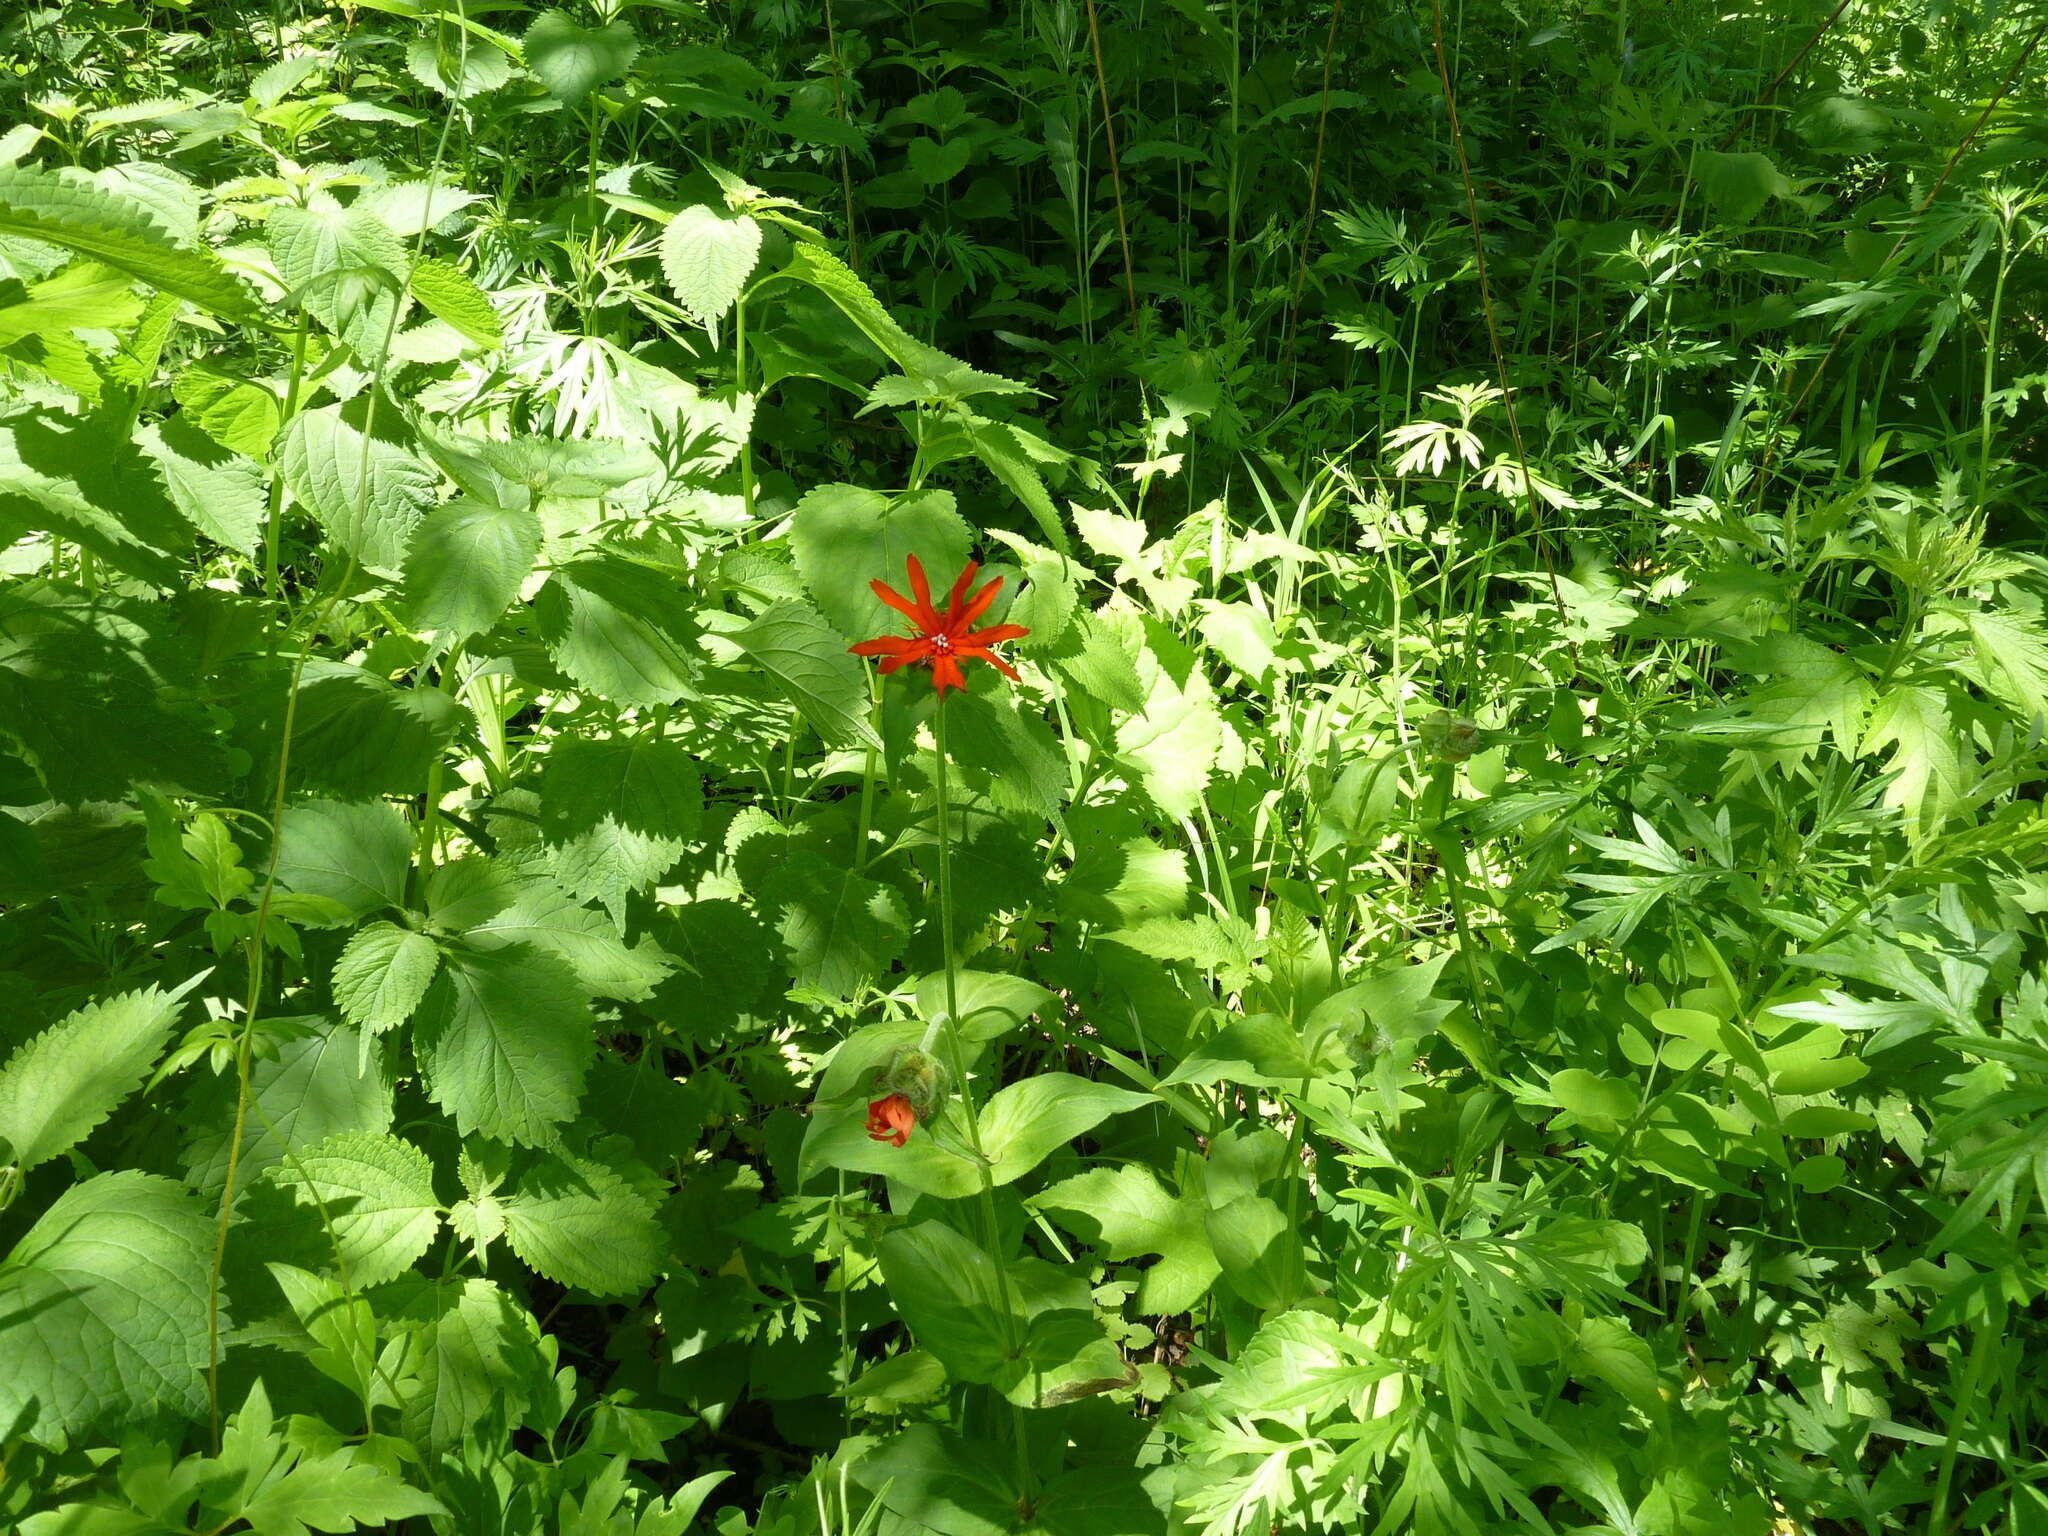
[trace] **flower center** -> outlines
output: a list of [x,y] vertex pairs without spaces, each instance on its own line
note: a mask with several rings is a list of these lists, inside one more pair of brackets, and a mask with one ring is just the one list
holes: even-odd
[[950,653],[953,644],[949,635],[943,632],[931,637],[934,653],[942,655]]

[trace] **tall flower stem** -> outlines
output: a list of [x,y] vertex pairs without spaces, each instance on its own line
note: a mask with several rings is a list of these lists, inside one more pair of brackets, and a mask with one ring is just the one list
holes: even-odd
[[[1001,1308],[1000,1324],[1006,1350],[1014,1359],[1022,1347],[1016,1331],[1018,1317],[1008,1269],[1002,1252],[991,1165],[981,1138],[976,1103],[966,1077],[959,1027],[952,899],[949,764],[945,728],[945,701],[941,694],[932,715],[935,756],[934,781],[938,847],[938,890],[945,985],[946,1018],[942,1032],[953,1078],[959,1092],[964,1127],[979,1179],[978,1201],[985,1251],[995,1269]],[[1020,1492],[1029,1500],[1033,1486],[1021,1406],[1011,1403]]]

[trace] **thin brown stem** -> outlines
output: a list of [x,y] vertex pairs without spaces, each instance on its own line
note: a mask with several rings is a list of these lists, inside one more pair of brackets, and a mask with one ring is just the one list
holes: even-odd
[[1104,130],[1113,187],[1127,298],[1134,335],[1138,330],[1139,316],[1113,117],[1107,83],[1095,0],[1085,0],[1092,48],[1102,108]]
[[1334,44],[1342,12],[1342,0],[1333,0],[1323,59],[1320,107],[1315,148],[1312,161],[1306,215],[1302,232],[1297,273],[1290,304],[1285,349],[1291,395],[1295,373],[1297,328],[1309,254],[1319,207],[1320,176],[1325,150]]

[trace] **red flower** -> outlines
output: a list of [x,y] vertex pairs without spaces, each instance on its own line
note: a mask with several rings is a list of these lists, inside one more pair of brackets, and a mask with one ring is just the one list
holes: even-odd
[[899,1148],[905,1145],[917,1122],[917,1115],[908,1097],[901,1093],[893,1093],[868,1104],[867,1132],[871,1140],[890,1142]]
[[943,614],[933,606],[925,571],[915,554],[905,561],[912,595],[908,600],[877,579],[869,584],[878,598],[913,621],[918,631],[910,636],[886,635],[850,646],[852,654],[885,657],[880,670],[886,675],[911,664],[929,665],[940,698],[949,689],[966,689],[961,663],[969,659],[986,660],[1013,681],[1019,674],[989,648],[995,644],[1027,635],[1028,628],[1008,623],[974,633],[968,628],[986,612],[1003,584],[1003,577],[995,578],[970,598],[966,594],[980,567],[971,560],[956,579]]

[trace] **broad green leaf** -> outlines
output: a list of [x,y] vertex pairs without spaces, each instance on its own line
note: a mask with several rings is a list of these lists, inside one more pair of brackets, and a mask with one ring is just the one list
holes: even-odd
[[1229,1080],[1275,1087],[1298,1088],[1304,1079],[1316,1075],[1317,1067],[1305,1051],[1301,1035],[1291,1023],[1276,1014],[1262,1013],[1234,1018],[1220,1031],[1191,1050],[1161,1084],[1206,1083]]
[[563,10],[555,9],[542,12],[530,26],[523,40],[526,65],[555,98],[572,107],[580,103],[591,91],[623,74],[633,61],[639,46],[632,28],[622,19],[597,29],[584,28]]
[[1567,1068],[1553,1074],[1549,1083],[1550,1093],[1559,1107],[1583,1119],[1599,1124],[1628,1120],[1636,1114],[1640,1101],[1638,1090],[1633,1083],[1606,1077],[1580,1068]]
[[1127,766],[1162,813],[1177,821],[1192,816],[1212,773],[1223,742],[1223,727],[1206,674],[1189,665],[1175,675],[1148,646],[1139,656],[1138,671],[1145,690],[1144,710],[1119,724],[1115,739],[1119,760]]
[[1013,425],[970,413],[963,413],[962,427],[974,454],[994,477],[1030,511],[1041,532],[1055,549],[1067,553],[1071,546],[1057,508],[1021,434]]
[[[962,969],[955,973],[953,992],[958,1011],[957,1025],[964,1040],[980,1041],[998,1038],[1026,1022],[1031,1016],[1054,999],[1053,992],[1023,977]],[[947,989],[945,972],[928,975],[918,983],[915,995],[919,1011],[926,1020],[938,1020],[946,1011]]]
[[227,450],[180,415],[139,428],[134,439],[157,467],[172,502],[195,528],[218,543],[243,554],[253,553],[260,538],[265,511],[264,477],[257,462]]
[[538,1330],[529,1314],[494,1284],[481,1278],[437,1283],[421,1281],[397,1292],[394,1321],[409,1326],[401,1369],[417,1386],[403,1395],[400,1422],[408,1439],[434,1450],[451,1450],[468,1435],[489,1428],[510,1428],[523,1420],[540,1373],[536,1356]]
[[168,994],[151,987],[94,1002],[74,1011],[15,1050],[0,1069],[0,1157],[25,1172],[72,1148],[136,1089],[163,1048],[187,987]]
[[0,347],[7,347],[27,336],[83,329],[121,330],[135,323],[142,313],[143,303],[128,275],[91,262],[77,262],[44,280],[23,286],[8,285],[0,289]]
[[821,245],[806,241],[794,244],[785,273],[822,293],[907,375],[939,376],[949,369],[967,369],[963,362],[910,336],[855,272]]
[[828,746],[864,745],[879,749],[881,744],[867,717],[870,698],[863,662],[849,653],[846,641],[809,606],[786,600],[773,605],[743,629],[727,636],[770,675]]
[[77,545],[121,571],[163,587],[177,583],[180,558],[193,546],[191,526],[167,494],[155,465],[125,439],[116,439],[102,423],[83,418],[71,420],[43,410],[31,410],[0,420],[0,543],[12,543],[27,532],[48,532]]
[[432,1166],[424,1152],[393,1134],[351,1131],[333,1135],[272,1166],[266,1175],[270,1182],[291,1195],[301,1207],[324,1218],[323,1227],[332,1230],[334,1247],[354,1287],[376,1286],[408,1270],[425,1253],[439,1229],[441,1206],[434,1191]]
[[293,785],[351,799],[379,793],[413,794],[425,780],[429,768],[455,734],[465,709],[445,691],[431,686],[399,686],[361,667],[315,656],[301,668],[293,724],[291,767]]
[[1264,1310],[1287,1308],[1300,1296],[1305,1280],[1305,1256],[1299,1232],[1276,1202],[1258,1193],[1246,1193],[1207,1214],[1206,1227],[1211,1247],[1227,1281],[1246,1301]]
[[452,1114],[461,1135],[479,1134],[526,1145],[550,1145],[560,1124],[574,1117],[596,1041],[585,992],[568,965],[536,947],[521,944],[490,951],[448,955],[414,1022],[414,1049],[430,1096]]
[[484,291],[455,265],[438,258],[427,257],[415,262],[410,273],[411,294],[436,318],[448,324],[482,349],[494,350],[503,344],[502,324]]
[[98,1175],[61,1193],[0,1265],[0,1421],[44,1443],[107,1419],[138,1418],[164,1411],[192,1418],[204,1415],[208,1328],[207,1291],[214,1228],[202,1203],[173,1180],[128,1170]]
[[267,465],[283,415],[277,397],[260,384],[196,364],[183,370],[172,384],[172,395],[181,408],[179,418],[195,425],[219,446]]
[[439,952],[430,937],[380,920],[356,930],[335,963],[330,986],[339,1009],[348,1021],[374,1034],[402,1025],[418,1007],[438,968]]
[[345,403],[303,411],[291,419],[280,439],[277,465],[293,495],[352,558],[374,573],[391,574],[400,571],[412,534],[437,494],[438,475],[414,450],[412,437],[398,408],[375,393],[366,392]]
[[359,205],[341,209],[284,206],[271,210],[266,226],[269,249],[290,301],[303,306],[332,334],[347,344],[363,367],[374,370],[382,365],[402,314],[406,296],[404,245],[385,224]]
[[443,95],[460,101],[500,88],[512,78],[514,64],[504,51],[475,39],[465,39],[459,29],[445,26],[437,29],[437,39],[421,38],[408,43],[406,51],[407,68],[414,78]]
[[681,210],[668,224],[661,237],[660,254],[663,271],[682,308],[701,325],[713,330],[738,301],[758,260],[762,242],[760,223],[750,216],[696,204]]
[[1748,224],[1771,197],[1791,197],[1798,187],[1784,175],[1767,155],[1755,152],[1732,153],[1698,149],[1693,156],[1692,173],[1710,205],[1722,216],[1737,226]]
[[628,949],[612,919],[587,907],[551,882],[525,878],[512,887],[509,902],[467,926],[465,938],[479,949],[500,949],[513,944],[529,944],[565,962],[589,992],[626,1001],[644,1000],[668,972],[667,958],[647,941]]
[[600,740],[565,740],[556,744],[545,761],[540,778],[540,825],[543,842],[553,851],[552,866],[556,877],[579,898],[598,900],[621,922],[628,896],[651,885],[684,853],[695,835],[702,810],[702,789],[693,758],[679,745],[649,734]]
[[[273,1260],[264,1265],[313,1345],[307,1362],[360,1397],[370,1392],[375,1379],[376,1319],[370,1303],[334,1278]],[[328,1257],[323,1250],[321,1264],[327,1268]],[[318,1235],[325,1245],[325,1230]],[[274,1228],[265,1237],[274,1237]]]
[[960,765],[981,770],[989,775],[989,793],[997,804],[1032,811],[1057,825],[1061,822],[1064,802],[1070,788],[1068,758],[1040,715],[1013,698],[1000,693],[970,693],[953,696],[948,703],[949,750]]
[[793,514],[790,538],[798,570],[820,611],[849,643],[906,630],[906,620],[872,594],[870,582],[878,579],[907,598],[906,557],[917,554],[931,581],[935,603],[940,603],[972,551],[972,534],[949,492],[925,491],[891,500],[859,486],[836,484],[814,488],[799,501]]
[[539,553],[542,541],[541,519],[530,509],[511,510],[460,497],[429,512],[414,534],[404,565],[405,612],[417,629],[463,639],[492,628],[518,594]]
[[263,315],[249,294],[209,249],[182,244],[154,211],[135,198],[104,190],[77,174],[15,166],[0,168],[0,234],[26,236],[68,249],[231,321],[258,324]]
[[[294,1152],[346,1131],[381,1133],[392,1127],[395,1089],[380,1053],[366,1050],[357,1030],[311,1017],[298,1022],[317,1031],[286,1040],[271,1057],[257,1059],[250,1068],[249,1113],[243,1127],[236,1179],[241,1188]],[[193,1128],[185,1157],[189,1182],[202,1191],[218,1192],[225,1184],[235,1121],[236,1083],[230,1077],[198,1083],[191,1092],[188,1119]]]
[[529,1267],[551,1280],[601,1296],[625,1296],[638,1293],[654,1281],[664,1256],[664,1239],[650,1194],[605,1162],[565,1154],[543,1157],[519,1176],[515,1190],[499,1199],[507,1241]]
[[359,919],[386,907],[402,907],[412,852],[412,839],[404,819],[395,808],[382,801],[355,803],[315,801],[288,808],[282,818],[275,879],[280,890],[322,897],[335,902],[351,916]]
[[799,851],[778,861],[758,894],[764,912],[772,911],[796,983],[836,996],[849,997],[863,984],[877,976],[902,949],[911,923],[898,890],[837,866],[810,851]]
[[911,170],[927,187],[935,187],[951,180],[965,169],[971,154],[971,143],[965,139],[940,140],[928,137],[911,140],[906,151]]
[[1090,1243],[1105,1260],[1125,1260],[1157,1254],[1160,1260],[1143,1271],[1137,1299],[1140,1313],[1172,1315],[1194,1306],[1221,1271],[1207,1235],[1205,1207],[1198,1198],[1172,1195],[1145,1165],[1095,1168],[1054,1185],[1030,1200],[1032,1207],[1058,1213],[1063,1225]]
[[693,694],[703,659],[695,647],[696,627],[681,586],[674,578],[615,557],[594,555],[559,568],[538,595],[535,607],[539,630],[557,665],[581,686],[621,704],[668,704]]
[[1034,1170],[1046,1157],[1112,1115],[1158,1103],[1153,1096],[1058,1072],[1036,1074],[997,1091],[982,1109],[980,1122],[982,1144],[993,1165],[990,1176],[999,1187]]

